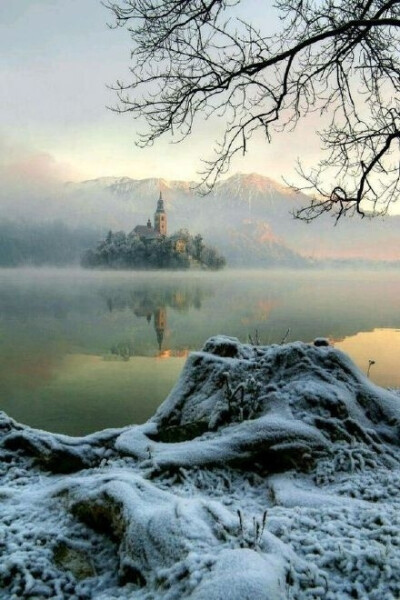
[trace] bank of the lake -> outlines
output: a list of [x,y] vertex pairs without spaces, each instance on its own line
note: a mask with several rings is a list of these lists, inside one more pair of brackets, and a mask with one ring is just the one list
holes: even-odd
[[88,600],[222,600],[290,600],[343,599],[396,600],[400,594],[399,534],[400,462],[400,396],[374,385],[345,354],[329,346],[298,342],[262,347],[241,343],[230,337],[219,336],[207,341],[201,351],[191,354],[173,392],[146,424],[102,431],[80,438],[53,434],[24,427],[0,412],[0,599],[77,598]]

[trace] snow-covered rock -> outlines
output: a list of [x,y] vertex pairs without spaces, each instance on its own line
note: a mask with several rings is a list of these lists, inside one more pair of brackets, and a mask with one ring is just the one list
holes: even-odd
[[229,600],[346,599],[394,600],[400,597],[400,434],[400,399],[396,393],[374,386],[355,366],[347,356],[330,346],[297,343],[269,346],[242,345],[235,339],[218,335],[189,357],[178,383],[150,421],[144,425],[104,431],[81,438],[50,434],[17,424],[3,413],[0,418],[1,489],[0,495],[0,599],[42,598],[200,600]]

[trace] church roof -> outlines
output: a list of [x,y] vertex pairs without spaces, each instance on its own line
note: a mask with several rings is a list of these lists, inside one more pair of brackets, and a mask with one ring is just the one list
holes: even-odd
[[148,226],[144,225],[137,225],[133,230],[134,233],[140,237],[143,238],[150,240],[153,239],[157,239],[162,236],[161,235],[160,233],[153,228],[149,228]]

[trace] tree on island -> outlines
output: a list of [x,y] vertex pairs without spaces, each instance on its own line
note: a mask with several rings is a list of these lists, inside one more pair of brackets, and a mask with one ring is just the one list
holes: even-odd
[[186,230],[180,230],[179,237],[186,240],[186,251],[182,252],[176,250],[172,241],[169,237],[163,236],[159,238],[145,241],[133,232],[127,234],[122,231],[115,232],[109,231],[105,239],[100,241],[94,250],[87,250],[83,256],[81,263],[84,267],[91,268],[134,269],[189,269],[194,263],[201,267],[214,270],[222,269],[226,263],[224,258],[214,248],[205,246],[202,241],[202,237],[198,235],[194,237]]
[[249,141],[256,131],[263,130],[269,143],[273,132],[293,129],[300,119],[314,112],[325,113],[332,110],[331,122],[320,134],[324,151],[323,158],[309,171],[299,162],[297,171],[305,184],[296,188],[308,191],[312,196],[311,202],[295,213],[298,218],[310,221],[329,211],[338,219],[344,215],[384,214],[400,194],[400,0],[320,0],[276,0],[283,26],[276,35],[264,35],[257,25],[234,17],[234,8],[241,0],[110,0],[105,4],[113,13],[116,27],[127,27],[133,40],[132,59],[132,82],[117,82],[114,88],[119,96],[118,112],[131,112],[135,118],[143,116],[148,125],[138,144],[145,147],[167,132],[186,138],[191,133],[196,116],[225,115],[226,129],[213,160],[204,162],[203,183],[206,190],[212,188],[219,176],[227,172],[233,157],[238,153],[246,153]]
[[203,254],[204,246],[202,236],[198,234],[194,237],[193,241],[194,249],[194,256],[197,260],[201,260],[202,254]]

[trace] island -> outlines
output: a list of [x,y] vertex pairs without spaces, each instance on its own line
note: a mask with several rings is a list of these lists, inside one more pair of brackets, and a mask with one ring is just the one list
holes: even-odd
[[226,263],[225,258],[214,248],[205,245],[200,234],[193,236],[185,228],[168,237],[167,226],[167,217],[161,191],[154,216],[154,227],[149,218],[146,225],[137,225],[128,235],[123,231],[113,232],[109,231],[105,239],[100,241],[94,250],[90,249],[85,252],[81,261],[82,266],[89,268],[137,269],[189,269],[194,268],[218,270],[224,267]]

